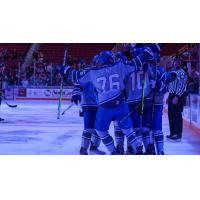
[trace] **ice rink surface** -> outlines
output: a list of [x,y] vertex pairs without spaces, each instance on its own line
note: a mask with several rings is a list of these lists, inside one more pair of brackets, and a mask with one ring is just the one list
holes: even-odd
[[[63,117],[62,115],[60,120],[57,120],[57,101],[13,101],[19,106],[16,108],[10,108],[3,103],[1,109],[0,116],[6,120],[5,123],[0,123],[0,155],[36,155],[40,154],[45,155],[74,155],[79,154],[82,130],[83,130],[83,119],[78,116],[79,107],[73,106]],[[194,155],[200,154],[200,136],[192,131],[188,128],[184,128],[184,130],[182,142],[178,143],[172,143],[165,140],[165,154],[182,155]],[[163,130],[165,135],[169,133],[167,114],[163,114]],[[69,102],[64,102],[62,106],[62,111],[66,108]],[[113,136],[113,127],[111,123],[110,131]],[[101,149],[106,150],[105,148],[101,143]]]

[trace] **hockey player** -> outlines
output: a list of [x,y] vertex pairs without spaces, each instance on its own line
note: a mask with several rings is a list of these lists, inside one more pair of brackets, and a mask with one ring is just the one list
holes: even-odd
[[[122,51],[119,51],[114,54],[115,62],[118,63],[122,62],[125,66],[131,60],[131,56],[130,51],[131,47],[130,44],[126,43],[127,44],[123,44],[123,48]],[[114,131],[116,146],[117,150],[119,151],[121,155],[124,155],[124,146],[125,136],[121,129],[120,130],[119,123],[116,121],[114,121]],[[127,94],[125,90],[124,91],[125,98],[127,101]],[[128,147],[128,144],[127,145]],[[131,149],[132,151],[132,148]]]
[[[127,96],[127,102],[132,113],[132,120],[135,121],[134,127],[137,134],[136,134],[142,141],[144,145],[146,154],[152,154],[152,145],[150,135],[150,129],[152,102],[152,96],[150,84],[150,72],[149,63],[146,63],[146,65],[145,70],[141,69],[139,69],[136,73],[132,73],[127,80],[126,84],[127,84],[126,88]],[[128,154],[132,152],[131,148],[132,147],[128,146],[127,153]]]
[[167,72],[165,72],[165,69],[161,66],[159,66],[159,60],[160,56],[158,55],[154,62],[150,63],[153,65],[152,70],[152,76],[151,84],[153,91],[153,103],[151,128],[152,130],[153,141],[155,145],[157,155],[164,155],[164,137],[162,129],[162,122],[163,108],[163,104],[164,94],[166,93],[168,84],[176,79],[177,75],[175,71]]
[[[98,104],[97,94],[94,87],[92,83],[88,83],[83,85],[76,84],[73,91],[72,96],[72,100],[70,101],[74,102],[77,106],[81,101],[81,104],[83,112],[84,124],[84,130],[82,134],[82,139],[80,151],[80,155],[88,155],[88,149],[90,145],[90,154],[100,155],[104,155],[106,153],[104,152],[99,150],[98,148],[100,145],[101,140],[95,130],[95,123],[96,115]],[[98,64],[96,62],[97,58],[94,58],[93,66],[94,65]]]
[[[125,136],[121,129],[120,129],[119,125],[117,121],[115,121],[113,122],[114,126],[114,134],[115,138],[116,146],[117,151],[122,155],[124,155],[124,146]],[[119,51],[114,54],[115,63],[118,63],[122,62],[124,64],[128,62],[128,59],[126,54],[131,54],[127,51],[129,51],[130,47],[128,44],[124,44],[126,45],[123,45],[123,51]],[[124,92],[125,100],[127,96],[124,89]]]
[[[130,110],[130,115],[132,119],[135,131],[137,136],[143,143],[147,154],[153,154],[152,144],[150,136],[151,108],[152,110],[152,92],[150,84],[150,70],[149,63],[146,63],[145,70],[144,72],[143,66],[136,71],[130,74],[125,81],[125,87],[127,98],[127,102],[129,106]],[[123,153],[123,142],[124,140],[123,135],[115,122],[115,136],[118,150]],[[139,48],[137,47],[130,49],[132,57],[136,57],[143,52],[144,48],[140,44]],[[123,53],[118,52],[115,56],[117,61],[127,62]],[[127,150],[126,154],[134,154],[134,151],[131,146],[127,143]]]
[[[98,93],[99,106],[97,112],[95,126],[98,134],[101,138],[104,144],[110,152],[112,154],[119,154],[115,147],[113,139],[109,134],[108,131],[112,118],[119,122],[129,113],[129,108],[125,102],[123,93],[124,87],[124,80],[126,79],[127,75],[135,71],[140,67],[143,67],[144,63],[154,58],[154,53],[156,53],[160,50],[159,45],[154,44],[149,47],[145,48],[143,53],[138,56],[134,59],[130,65],[125,66],[121,63],[115,64],[111,52],[107,51],[103,51],[100,55],[102,64],[102,66],[89,70],[85,70],[77,71],[68,66],[62,69],[61,73],[66,76],[73,81],[79,83],[86,83],[91,82],[95,87]],[[126,136],[128,141],[131,146],[135,150],[137,154],[142,154],[142,146],[141,142],[137,139],[134,131],[132,127],[131,117],[129,117],[121,123],[119,123],[120,128]]]
[[98,149],[101,140],[100,138],[97,134],[94,128],[97,109],[98,102],[97,101],[97,95],[92,84],[88,82],[88,84],[82,87],[81,85],[75,85],[72,95],[72,100],[70,101],[74,102],[77,106],[80,102],[83,111],[84,125],[84,130],[82,134],[82,139],[80,151],[80,155],[88,155],[88,149],[90,145],[90,154],[103,155],[106,153]]

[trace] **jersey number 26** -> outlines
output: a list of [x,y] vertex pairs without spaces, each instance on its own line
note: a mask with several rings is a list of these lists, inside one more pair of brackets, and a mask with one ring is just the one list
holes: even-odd
[[114,89],[119,89],[120,87],[119,81],[117,81],[119,78],[119,74],[113,74],[107,77],[104,76],[97,78],[97,83],[100,83],[102,88],[102,90],[107,91]]

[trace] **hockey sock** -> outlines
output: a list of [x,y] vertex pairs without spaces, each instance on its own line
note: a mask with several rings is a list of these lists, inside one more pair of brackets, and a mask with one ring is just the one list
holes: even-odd
[[101,139],[95,130],[94,129],[92,135],[91,139],[92,143],[98,148],[100,145]]
[[135,131],[131,128],[129,129],[122,129],[123,133],[126,135],[128,143],[129,143],[134,150],[136,150],[137,147],[142,146],[141,142],[140,141],[136,136]]
[[93,130],[87,129],[88,130],[84,130],[82,134],[82,138],[81,147],[83,147],[87,149],[88,149],[88,148],[90,144],[91,137]]
[[154,131],[155,143],[157,154],[161,153],[159,152],[164,152],[164,136],[162,131]]
[[109,135],[108,131],[97,131],[97,133],[100,137],[103,143],[111,154],[112,153],[117,149],[115,147],[113,138]]
[[115,131],[114,129],[115,140],[117,145],[124,146],[124,142],[125,136],[121,129],[118,127],[114,127]]
[[[136,137],[138,141],[142,144],[142,135],[140,129],[136,128],[135,131]],[[131,153],[134,149],[132,151],[132,148],[128,141],[127,142],[127,152],[131,151]]]
[[142,138],[142,134],[139,128],[137,128],[136,127],[135,132],[137,138],[140,142],[141,144],[143,142]]
[[155,139],[154,132],[152,131],[150,131],[150,142],[151,144],[155,144]]
[[148,128],[143,128],[142,133],[142,138],[145,149],[147,149],[149,144],[151,143],[150,138],[150,132]]

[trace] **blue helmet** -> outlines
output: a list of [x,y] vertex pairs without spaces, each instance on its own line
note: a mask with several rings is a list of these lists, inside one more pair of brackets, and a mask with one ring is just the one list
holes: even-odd
[[101,52],[100,51],[99,58],[102,65],[109,64],[113,64],[114,62],[113,54],[112,51],[105,50]]
[[136,43],[134,47],[137,48],[143,48],[148,44],[146,43]]
[[100,63],[100,58],[99,54],[98,54],[94,56],[92,60],[92,63],[94,66],[98,66]]
[[115,53],[115,61],[117,62],[122,61],[120,62],[124,62],[128,61],[128,59],[125,54],[120,51],[119,51]]
[[130,54],[132,58],[136,58],[136,57],[144,52],[144,48],[139,48],[133,47],[135,48],[131,48],[130,53]]

